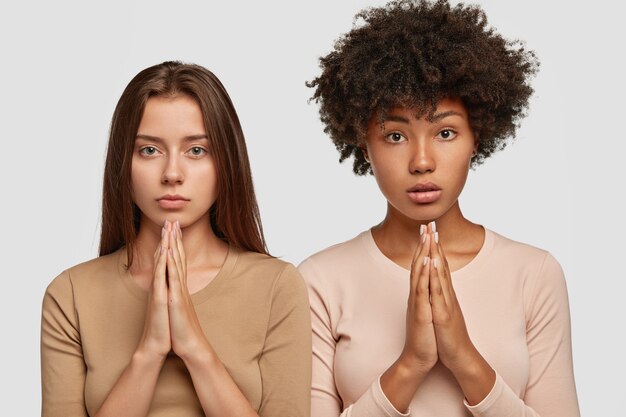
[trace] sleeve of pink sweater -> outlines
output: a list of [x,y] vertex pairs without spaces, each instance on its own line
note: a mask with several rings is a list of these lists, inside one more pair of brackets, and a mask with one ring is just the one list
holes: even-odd
[[[465,403],[465,407],[476,417],[578,417],[579,413],[573,374],[568,297],[563,273],[559,263],[547,252],[535,279],[528,280],[523,289],[523,300],[526,324],[526,337],[529,357],[528,382],[521,398],[507,384],[498,372],[495,384],[490,392],[479,404],[472,406]],[[329,305],[327,291],[322,271],[328,271],[328,265],[318,265],[315,259],[308,259],[299,268],[308,285],[310,301],[313,336],[312,401],[312,417],[405,417],[411,415],[411,409],[405,415],[395,409],[386,397],[380,386],[379,378],[375,379],[361,397],[344,408],[344,404],[335,383],[334,367],[336,340],[330,311],[339,307]],[[502,340],[502,349],[506,349],[506,340]],[[442,393],[433,392],[428,395],[438,396]],[[413,403],[413,411],[419,414]]]
[[319,276],[311,259],[299,266],[300,271],[308,285],[311,310],[312,330],[313,334],[312,341],[312,412],[311,417],[377,417],[381,416],[390,417],[405,417],[411,414],[403,414],[396,410],[384,394],[377,378],[364,395],[356,402],[343,409],[343,402],[338,394],[334,379],[334,361],[336,341],[333,337],[329,309],[324,297],[323,281],[319,280]]
[[526,307],[526,326],[527,342],[530,359],[529,379],[524,397],[520,399],[506,384],[499,375],[492,390],[482,402],[473,406],[465,404],[475,417],[497,417],[501,416],[522,417],[553,417],[580,416],[573,373],[569,305],[565,280],[562,268],[552,255],[547,253],[537,278],[529,284],[524,293],[524,303]]

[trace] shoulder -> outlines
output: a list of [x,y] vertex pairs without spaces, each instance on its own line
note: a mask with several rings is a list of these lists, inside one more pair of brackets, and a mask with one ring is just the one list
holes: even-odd
[[55,304],[62,305],[70,303],[73,305],[76,298],[79,294],[95,292],[96,294],[102,290],[102,284],[110,281],[111,276],[118,273],[119,261],[120,257],[118,251],[114,253],[89,260],[66,269],[53,279],[47,287],[44,296],[44,309],[52,300]]
[[123,248],[113,253],[95,258],[70,267],[54,278],[48,286],[47,292],[62,288],[73,287],[77,285],[89,285],[103,277],[109,277],[113,274],[119,273],[120,251],[126,250]]
[[531,284],[530,287],[535,287],[538,283],[540,286],[551,285],[562,285],[564,280],[564,275],[561,265],[549,251],[535,246],[510,239],[492,231],[488,231],[491,235],[493,242],[493,253],[497,263],[501,264],[509,269],[514,268],[523,272],[527,282]]
[[493,243],[493,247],[499,256],[513,257],[527,262],[529,261],[540,262],[549,254],[549,252],[541,248],[506,237],[492,230],[486,229],[486,233],[490,235]]
[[241,278],[252,281],[254,285],[270,286],[274,288],[284,286],[303,286],[302,278],[300,274],[293,264],[271,256],[254,252],[244,251],[239,251],[235,265],[235,275]]
[[548,250],[525,243],[514,240],[499,234],[493,231],[486,229],[486,233],[490,236],[492,249],[494,254],[501,262],[505,262],[511,264],[531,267],[538,270],[545,266],[554,264],[558,265],[558,261],[554,257]]
[[369,229],[348,240],[331,246],[316,253],[308,257],[298,265],[298,268],[305,278],[314,271],[324,271],[332,270],[336,271],[343,268],[352,261],[362,259],[367,252],[367,246],[365,241],[366,235],[370,233]]

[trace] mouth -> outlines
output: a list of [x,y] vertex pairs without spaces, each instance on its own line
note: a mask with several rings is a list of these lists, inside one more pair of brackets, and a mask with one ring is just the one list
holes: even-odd
[[432,203],[438,200],[441,196],[442,192],[441,188],[432,182],[426,183],[419,183],[412,187],[407,190],[408,195],[411,200],[416,203],[421,204],[425,204]]
[[184,207],[190,200],[179,195],[171,195],[167,194],[157,199],[159,206],[164,209],[173,210],[180,209]]
[[407,190],[407,192],[422,192],[439,191],[442,189],[434,183],[430,182],[426,182],[428,183],[419,183],[412,187]]

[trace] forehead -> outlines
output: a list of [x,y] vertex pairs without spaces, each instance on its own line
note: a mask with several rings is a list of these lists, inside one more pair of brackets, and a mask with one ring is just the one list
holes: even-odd
[[146,102],[137,133],[157,136],[182,135],[204,133],[204,122],[202,112],[199,105],[194,99],[187,95],[180,94],[175,96],[158,96],[150,97]]

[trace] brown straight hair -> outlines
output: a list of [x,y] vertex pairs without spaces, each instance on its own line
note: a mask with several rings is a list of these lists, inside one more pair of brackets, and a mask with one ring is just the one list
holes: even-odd
[[201,66],[173,61],[169,61],[144,69],[133,78],[123,92],[113,113],[107,152],[104,175],[102,210],[102,225],[99,252],[100,256],[107,255],[126,245],[129,268],[133,260],[133,247],[139,228],[141,212],[132,200],[131,165],[135,139],[147,99],[156,96],[172,96],[183,94],[195,99],[201,110],[212,156],[216,165],[217,175],[217,199],[208,212],[213,230],[217,237],[238,248],[268,255],[255,195],[244,136],[238,117],[228,94],[220,81],[212,72]]

